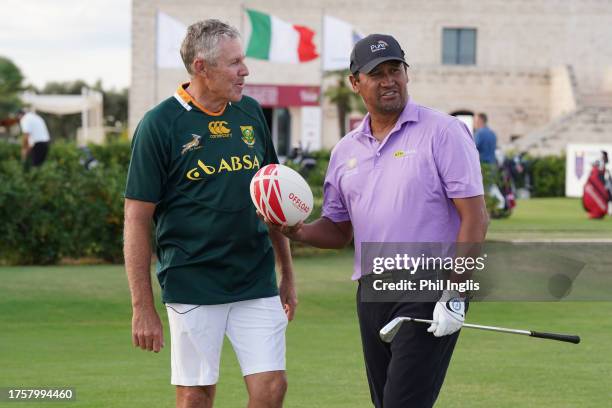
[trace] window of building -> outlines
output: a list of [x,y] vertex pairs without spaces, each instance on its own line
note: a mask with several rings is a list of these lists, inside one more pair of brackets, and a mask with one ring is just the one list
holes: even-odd
[[476,65],[476,29],[462,28],[443,28],[442,51],[442,63],[448,65]]

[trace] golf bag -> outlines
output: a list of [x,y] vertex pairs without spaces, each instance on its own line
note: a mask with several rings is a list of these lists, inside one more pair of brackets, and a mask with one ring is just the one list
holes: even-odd
[[584,209],[588,212],[589,218],[594,219],[602,218],[606,215],[608,208],[608,203],[610,200],[610,192],[606,185],[610,183],[609,176],[607,173],[605,165],[601,165],[597,161],[593,166],[590,174],[584,187],[582,201]]
[[[513,174],[516,172],[515,162],[511,159],[506,158],[499,169],[501,177],[499,189],[502,194],[503,198],[504,208],[507,211],[511,211],[516,205],[515,193],[514,178]],[[522,173],[522,166],[520,170]]]

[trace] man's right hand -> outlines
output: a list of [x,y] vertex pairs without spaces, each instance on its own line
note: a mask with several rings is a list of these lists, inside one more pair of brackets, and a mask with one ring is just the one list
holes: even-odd
[[164,345],[163,332],[161,321],[157,312],[154,307],[150,307],[146,308],[133,308],[132,325],[132,339],[134,347],[139,347],[144,350],[159,352]]

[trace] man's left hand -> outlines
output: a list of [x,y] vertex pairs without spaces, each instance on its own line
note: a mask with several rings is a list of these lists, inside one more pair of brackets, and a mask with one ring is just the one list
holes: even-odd
[[279,287],[280,300],[289,321],[293,320],[298,303],[297,295],[294,283],[285,279],[281,279]]
[[269,229],[277,231],[284,235],[288,238],[293,241],[300,241],[300,231],[304,225],[303,221],[299,222],[293,226],[281,225],[273,223],[270,219],[267,218],[261,213],[257,209],[256,213],[259,218],[267,225]]
[[433,314],[433,322],[427,331],[431,333],[436,337],[440,337],[454,333],[461,329],[465,318],[465,300],[460,297],[458,292],[454,291],[444,291],[439,301],[436,303]]

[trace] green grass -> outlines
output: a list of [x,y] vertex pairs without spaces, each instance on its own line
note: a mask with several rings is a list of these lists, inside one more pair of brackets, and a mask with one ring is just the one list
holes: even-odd
[[[161,313],[166,331],[166,348],[159,354],[147,353],[131,347],[129,291],[122,266],[62,266],[58,267],[0,267],[0,387],[69,386],[76,388],[77,402],[52,406],[81,407],[174,407],[174,389],[169,383],[170,369],[169,339],[165,312]],[[561,303],[473,303],[467,320],[476,323],[581,334],[583,340],[580,346],[510,335],[464,330],[460,338],[437,407],[606,407],[612,400],[612,320],[609,315],[612,302],[565,302]],[[289,387],[285,407],[357,408],[370,406],[354,305],[355,284],[349,280],[352,267],[352,252],[344,251],[298,257],[295,262],[300,302],[296,319],[287,330]],[[522,200],[511,219],[494,221],[490,227],[496,238],[534,236],[575,237],[575,230],[586,237],[610,237],[611,220],[587,221],[576,200]],[[224,346],[216,407],[246,407],[246,392],[236,359],[230,345]],[[42,407],[40,403],[21,403],[19,407]]]
[[563,198],[537,198],[528,200],[519,200],[511,217],[492,221],[487,237],[491,239],[564,239],[568,240],[575,239],[612,239],[612,217],[596,220],[589,219],[579,199]]

